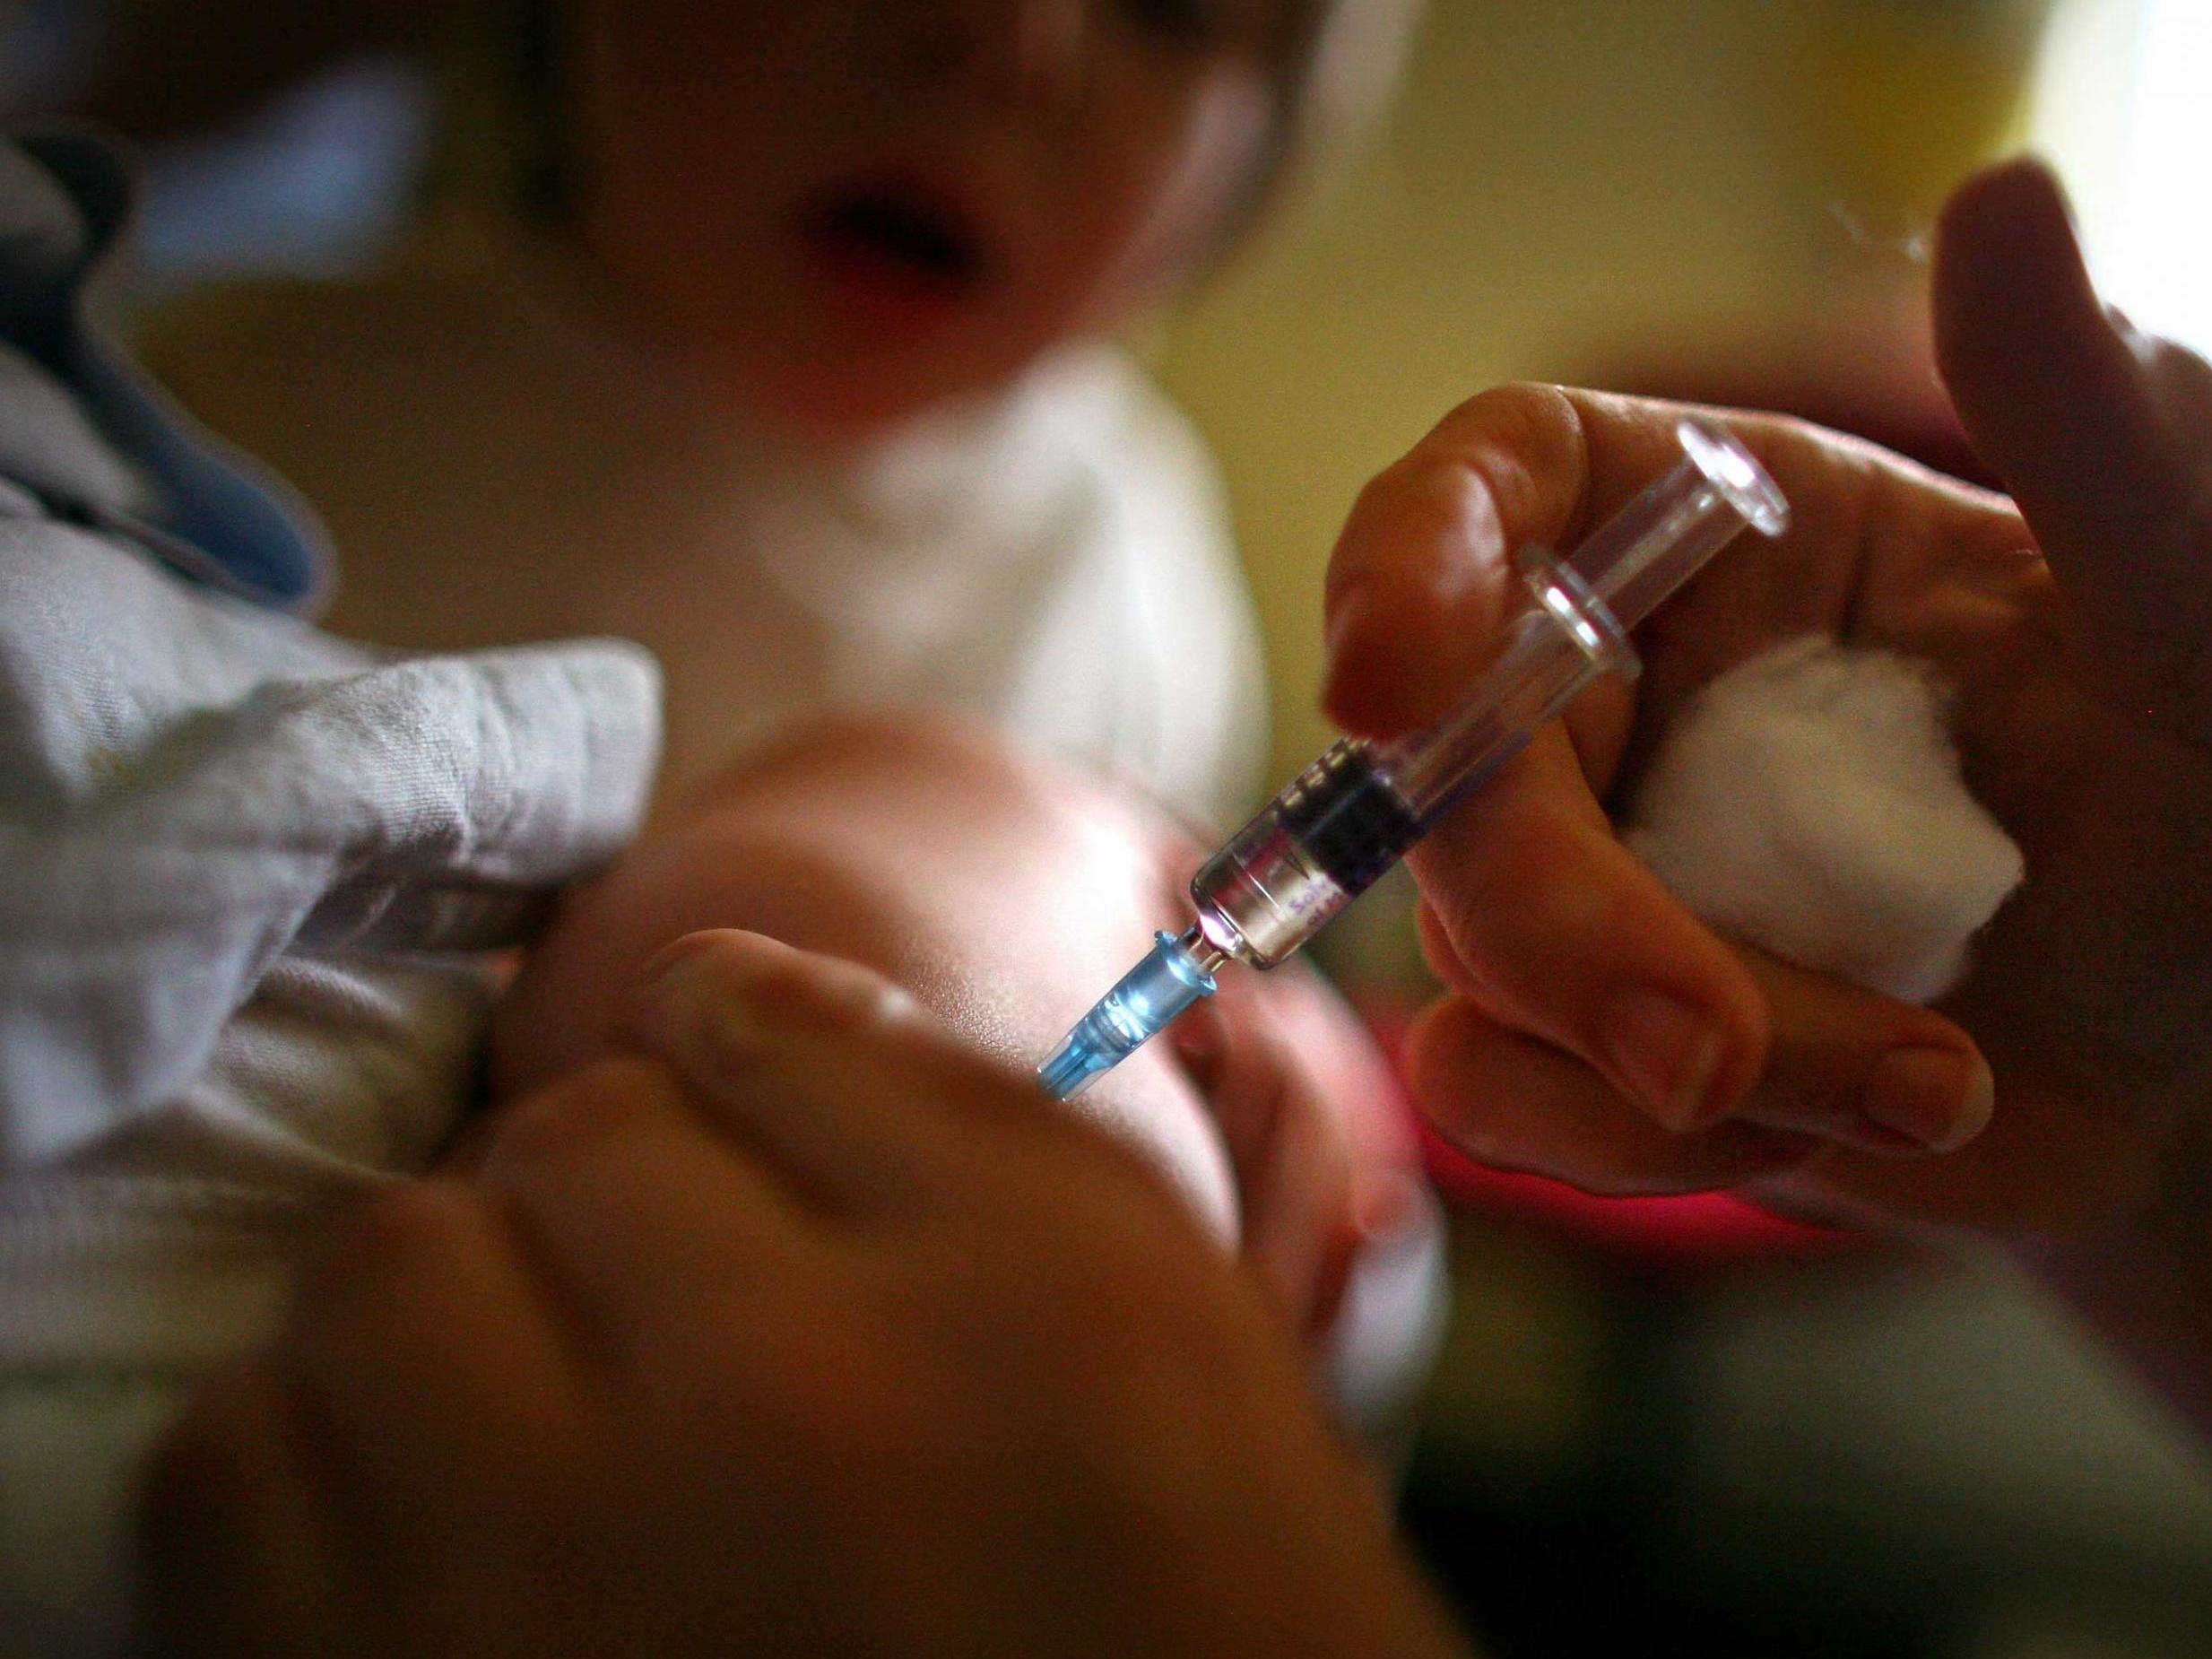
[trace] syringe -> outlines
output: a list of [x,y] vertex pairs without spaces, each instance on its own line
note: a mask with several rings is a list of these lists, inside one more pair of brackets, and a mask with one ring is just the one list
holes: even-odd
[[1160,932],[1151,951],[1077,1023],[1038,1070],[1039,1082],[1056,1098],[1071,1098],[1216,988],[1215,972],[1231,959],[1264,970],[1285,961],[1391,867],[1455,804],[1483,785],[1586,685],[1607,672],[1632,678],[1641,667],[1626,635],[1748,525],[1772,538],[1787,527],[1788,504],[1762,467],[1734,438],[1708,423],[1687,419],[1676,427],[1682,459],[1588,538],[1564,563],[1532,547],[1515,556],[1527,591],[1499,632],[1496,656],[1470,696],[1431,728],[1387,743],[1348,737],[1332,745],[1202,864],[1189,887],[1198,920],[1180,936]]

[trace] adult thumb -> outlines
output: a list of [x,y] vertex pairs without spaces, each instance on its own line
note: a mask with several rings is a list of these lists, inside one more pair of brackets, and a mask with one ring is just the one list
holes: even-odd
[[1956,407],[1978,452],[2003,480],[2086,627],[2086,643],[2163,691],[2168,708],[2201,734],[2212,729],[2212,658],[2201,647],[2212,622],[2212,369],[2176,346],[2138,332],[2101,303],[2087,273],[2059,183],[2041,162],[2018,159],[1979,173],[1956,190],[1942,213],[1933,283],[1938,359]]

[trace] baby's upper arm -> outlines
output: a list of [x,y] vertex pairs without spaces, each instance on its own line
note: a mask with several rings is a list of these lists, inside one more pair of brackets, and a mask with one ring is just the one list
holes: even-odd
[[[705,927],[742,927],[868,964],[905,986],[950,1023],[1012,1066],[1027,1069],[1175,916],[1167,846],[1156,823],[1090,783],[1020,760],[967,728],[938,720],[840,718],[814,723],[776,749],[742,765],[571,899],[502,1005],[493,1029],[493,1092],[510,1096],[626,1045],[629,988],[651,955],[674,939]],[[1236,1229],[1234,1185],[1219,1137],[1198,1096],[1166,1050],[1139,1055],[1079,1107],[1144,1149],[1225,1234]]]

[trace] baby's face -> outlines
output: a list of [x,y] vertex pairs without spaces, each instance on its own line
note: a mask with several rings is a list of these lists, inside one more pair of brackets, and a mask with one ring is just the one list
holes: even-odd
[[774,426],[831,442],[864,437],[941,402],[1002,385],[1057,340],[1112,330],[1205,259],[1265,165],[1281,117],[1281,74],[1290,35],[1321,0],[578,0],[568,118],[581,229],[595,256],[724,393]]

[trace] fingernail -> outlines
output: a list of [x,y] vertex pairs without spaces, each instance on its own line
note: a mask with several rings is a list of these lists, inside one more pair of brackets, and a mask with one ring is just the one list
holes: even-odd
[[760,1022],[743,987],[727,973],[710,970],[706,966],[707,948],[681,940],[651,961],[637,986],[636,1021],[638,1032],[668,1057],[688,1066],[708,1064],[723,1068],[748,1064],[761,1055],[771,1034]]
[[1600,1020],[1600,1038],[1612,1064],[1667,1126],[1684,1131],[1702,1126],[1712,1114],[1712,1093],[1723,1059],[1725,1042],[1722,1029],[1702,1010],[1670,994],[1646,987],[1631,987],[1617,993],[1606,1005]]
[[789,1044],[794,1023],[805,1021],[815,1002],[805,976],[790,971],[798,954],[776,941],[739,930],[708,930],[681,937],[651,958],[640,973],[633,994],[633,1029],[649,1047],[695,1076],[718,1075],[753,1068]]
[[1894,1048],[1874,1064],[1861,1089],[1861,1110],[1870,1121],[1905,1135],[1930,1151],[1949,1151],[1973,1139],[1989,1123],[1993,1108],[1993,1078],[1979,1055],[1928,1044]]
[[715,932],[696,932],[676,939],[652,956],[638,972],[634,992],[641,1000],[660,995],[665,985],[672,984],[685,965],[714,947],[721,936]]

